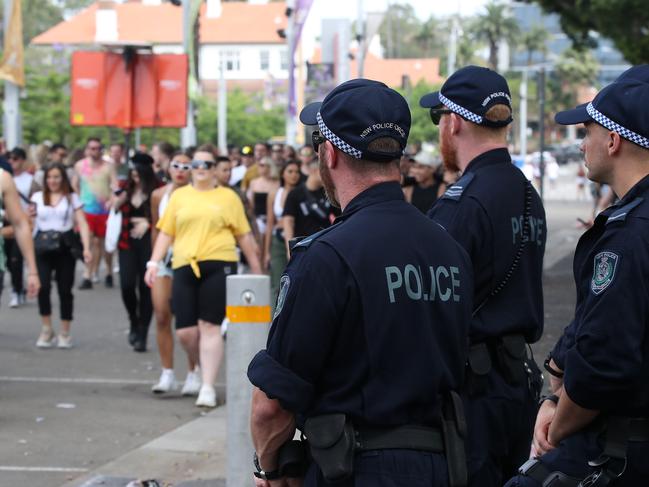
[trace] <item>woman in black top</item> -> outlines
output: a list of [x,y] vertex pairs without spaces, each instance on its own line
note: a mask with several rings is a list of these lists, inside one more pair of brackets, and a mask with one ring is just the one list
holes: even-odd
[[132,160],[135,164],[129,175],[125,190],[116,201],[116,205],[122,214],[122,230],[118,244],[120,269],[120,281],[122,298],[129,317],[130,329],[128,339],[134,350],[140,352],[145,351],[148,332],[153,310],[150,290],[144,280],[146,264],[151,258],[151,195],[158,185],[152,166],[153,159],[145,154],[136,154]]

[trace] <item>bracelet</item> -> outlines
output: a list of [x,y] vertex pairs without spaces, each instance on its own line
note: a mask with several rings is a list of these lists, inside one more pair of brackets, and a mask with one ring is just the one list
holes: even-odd
[[540,406],[546,401],[548,400],[552,402],[556,405],[558,404],[559,398],[560,397],[555,394],[549,394],[551,395],[542,396],[538,404]]
[[544,364],[544,369],[551,375],[557,378],[563,378],[564,374],[564,373],[554,368],[550,365],[550,361],[552,360],[552,356],[548,356],[545,360],[543,366]]
[[159,264],[159,262],[157,261],[149,261],[146,263],[146,267],[147,269],[152,268],[158,268]]

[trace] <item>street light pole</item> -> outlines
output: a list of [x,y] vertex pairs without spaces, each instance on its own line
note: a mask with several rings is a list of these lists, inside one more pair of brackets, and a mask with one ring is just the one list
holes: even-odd
[[[197,142],[195,120],[194,105],[190,94],[189,93],[187,104],[187,122],[185,127],[181,129],[181,144],[183,148],[195,146]],[[182,0],[183,28],[183,43],[184,51],[189,57],[191,50],[191,44],[193,41],[192,29],[191,8],[192,0]],[[195,73],[189,73],[189,77],[188,90],[192,90],[191,80],[195,78]],[[191,61],[188,65],[192,66]]]
[[296,119],[292,104],[295,102],[295,64],[294,60],[295,46],[295,32],[296,4],[295,0],[287,0],[286,5],[289,13],[287,21],[286,38],[287,42],[289,75],[287,112],[286,123],[286,145],[295,146],[297,128],[296,125]]
[[539,113],[539,135],[540,139],[539,148],[540,155],[539,158],[540,180],[540,195],[542,202],[544,197],[544,186],[545,164],[544,158],[545,140],[545,68],[541,67],[538,73],[538,79]]
[[358,42],[357,63],[358,78],[363,78],[364,74],[364,66],[367,43],[366,34],[366,25],[365,21],[363,0],[357,0],[358,14],[357,23],[358,21],[358,27],[357,38]]
[[528,84],[528,70],[526,67],[522,72],[522,79],[520,87],[520,119],[519,123],[520,129],[519,135],[520,139],[520,153],[524,160],[527,154],[527,113],[528,91],[527,82]]

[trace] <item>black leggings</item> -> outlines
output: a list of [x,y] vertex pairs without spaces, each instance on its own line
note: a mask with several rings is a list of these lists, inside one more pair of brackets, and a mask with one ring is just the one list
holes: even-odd
[[73,297],[72,288],[74,284],[76,260],[67,249],[58,251],[41,254],[36,256],[36,260],[41,286],[38,297],[39,312],[41,316],[51,316],[52,310],[50,298],[52,277],[54,271],[60,303],[60,316],[61,320],[73,320]]
[[120,281],[122,298],[131,322],[138,324],[140,335],[145,341],[153,312],[151,293],[144,280],[146,269],[146,264],[151,255],[151,238],[149,231],[140,239],[128,238],[129,250],[119,249]]
[[23,284],[23,258],[18,244],[15,239],[6,239],[4,242],[5,247],[6,263],[7,270],[9,271],[11,278],[12,291],[16,293],[22,293],[24,289]]

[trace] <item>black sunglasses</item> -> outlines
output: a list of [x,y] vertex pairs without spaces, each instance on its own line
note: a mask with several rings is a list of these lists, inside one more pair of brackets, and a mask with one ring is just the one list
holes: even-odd
[[429,114],[430,112],[430,117],[433,124],[435,125],[439,125],[441,118],[441,116],[445,114],[449,114],[453,113],[451,110],[447,109],[439,109],[431,108]]
[[319,145],[326,141],[327,139],[317,130],[312,133],[312,145],[315,152],[316,152],[317,154]]
[[209,169],[213,168],[216,164],[216,162],[214,161],[202,160],[192,160],[191,165],[192,169]]

